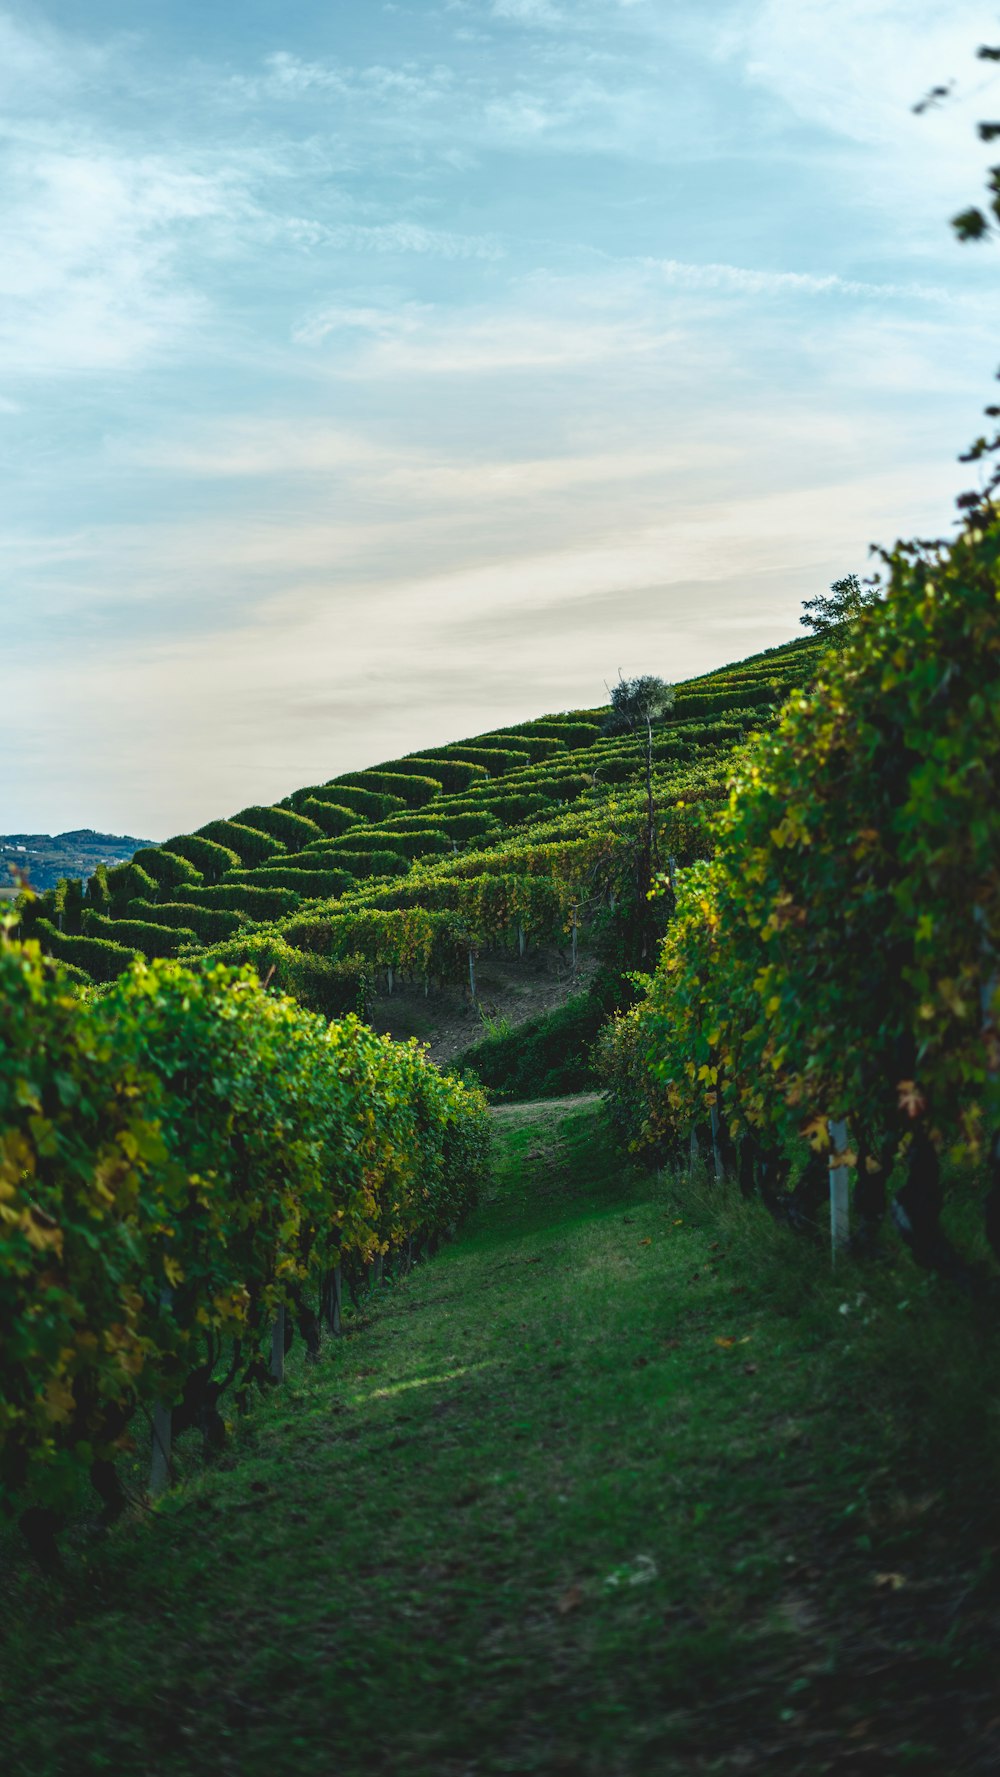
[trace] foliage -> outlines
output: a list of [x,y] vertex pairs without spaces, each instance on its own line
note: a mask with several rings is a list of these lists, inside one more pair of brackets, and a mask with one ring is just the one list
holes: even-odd
[[212,884],[221,879],[229,870],[238,866],[241,860],[234,849],[201,836],[193,835],[181,835],[167,841],[161,849],[175,856],[187,858],[201,873],[205,883]]
[[258,886],[256,875],[252,881],[234,882],[225,881],[221,884],[188,891],[184,898],[196,906],[221,909],[229,912],[242,913],[255,920],[268,920],[290,911],[297,905],[298,897],[295,891],[281,886]]
[[122,945],[133,951],[140,951],[149,958],[173,956],[182,944],[196,942],[196,931],[191,928],[133,918],[111,919],[104,915],[88,910],[84,915],[85,936],[105,939]]
[[327,836],[334,837],[344,834],[357,825],[361,817],[357,811],[344,805],[322,799],[314,793],[304,798],[300,805],[300,812],[307,817]]
[[155,899],[157,894],[157,882],[141,865],[131,861],[108,869],[105,878],[111,913],[116,916],[123,914],[132,898],[141,896],[150,899]]
[[379,769],[355,773],[336,780],[334,786],[339,796],[342,787],[368,790],[378,794],[388,794],[410,807],[420,807],[433,800],[441,794],[441,783],[438,778],[419,773],[393,772]]
[[603,728],[605,734],[634,732],[647,727],[671,711],[674,701],[674,691],[662,679],[653,675],[644,675],[633,679],[620,678],[610,691],[610,709]]
[[487,781],[489,775],[484,762],[474,763],[464,755],[459,760],[446,751],[426,756],[412,755],[400,760],[389,762],[377,768],[378,772],[388,774],[398,773],[420,777],[427,783],[437,783],[445,793],[462,792],[477,784]]
[[203,882],[202,870],[193,862],[180,854],[171,853],[168,848],[143,848],[134,854],[131,862],[144,870],[160,888],[167,890],[180,886],[192,886]]
[[130,913],[134,919],[148,919],[169,927],[183,928],[187,941],[195,936],[204,943],[210,944],[229,937],[242,924],[242,915],[219,908],[208,907],[189,902],[168,902],[152,903],[141,900],[130,902]]
[[863,612],[879,601],[882,593],[876,584],[863,585],[856,575],[851,574],[832,583],[829,595],[823,595],[804,601],[801,624],[818,636],[831,639],[841,637],[849,624],[856,620]]
[[289,852],[294,853],[321,836],[322,830],[316,822],[306,817],[303,813],[272,806],[254,805],[243,810],[231,818],[238,824],[270,835],[283,842]]
[[526,1021],[507,1031],[492,1033],[462,1052],[451,1065],[458,1073],[470,1069],[487,1089],[506,1099],[526,1101],[584,1091],[595,1082],[589,1054],[606,1016],[604,1007],[586,992],[573,996],[557,1009]]
[[39,919],[33,929],[33,934],[49,955],[83,970],[94,982],[105,983],[114,980],[121,971],[140,957],[136,948],[98,937],[66,935],[46,919]]
[[449,1226],[470,1201],[485,1160],[488,1139],[482,1101],[432,1068],[416,1046],[391,1044],[351,1017],[331,1026],[288,999],[265,992],[252,972],[164,963],[130,969],[102,996],[86,1001],[63,985],[35,946],[3,941],[0,952],[0,1496],[7,1507],[60,1504],[72,1490],[76,1471],[116,1455],[137,1403],[176,1399],[222,1337],[241,1340],[249,1366],[279,1304],[295,1305],[342,1251],[368,1257],[416,1232]]
[[206,838],[236,853],[241,863],[248,865],[260,863],[276,855],[285,853],[286,847],[282,840],[262,831],[232,820],[217,820],[208,823],[199,830],[196,837]]
[[888,597],[864,612],[810,696],[793,695],[778,728],[744,758],[717,830],[718,858],[687,873],[649,996],[618,1043],[648,1052],[654,1106],[665,1104],[678,1131],[719,1103],[734,1134],[751,1128],[766,1142],[826,1141],[826,1119],[846,1115],[869,1142],[920,1134],[959,1157],[980,1155],[999,1120],[997,948],[1000,943],[1000,809],[995,792],[1000,762],[1000,523],[969,525],[951,547],[907,545],[887,557]]

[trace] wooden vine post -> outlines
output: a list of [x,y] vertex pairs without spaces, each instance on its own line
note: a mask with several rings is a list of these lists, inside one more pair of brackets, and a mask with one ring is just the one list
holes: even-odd
[[578,962],[578,908],[575,902],[572,908],[572,971],[575,977],[577,972]]
[[284,1379],[285,1353],[285,1332],[286,1310],[283,1304],[277,1310],[272,1331],[270,1366],[270,1376],[275,1383],[282,1383]]
[[469,954],[469,974],[471,997],[474,1002],[476,998],[476,984],[475,961],[474,953],[470,947]]
[[[157,1401],[154,1406],[152,1420],[152,1444],[148,1492],[152,1499],[160,1497],[170,1485],[172,1468],[171,1462],[172,1446],[172,1408],[167,1402]],[[168,1288],[163,1288],[160,1293],[160,1308],[169,1308],[172,1298],[172,1291]]]
[[721,1183],[724,1178],[724,1170],[721,1151],[720,1134],[720,1120],[717,1104],[713,1103],[710,1108],[711,1137],[715,1178],[717,1183]]
[[172,1408],[163,1402],[157,1402],[153,1408],[152,1429],[152,1446],[149,1485],[149,1496],[154,1499],[160,1497],[170,1485],[171,1474]]
[[847,1125],[844,1119],[830,1121],[828,1126],[831,1146],[830,1161],[830,1201],[831,1257],[835,1264],[838,1255],[846,1250],[849,1238],[849,1168],[843,1164],[837,1164],[838,1157],[846,1153],[848,1144]]

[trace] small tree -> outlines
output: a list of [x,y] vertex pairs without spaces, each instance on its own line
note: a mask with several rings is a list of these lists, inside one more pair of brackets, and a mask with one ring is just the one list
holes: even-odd
[[879,587],[873,584],[864,585],[853,573],[831,584],[829,595],[822,595],[804,602],[800,623],[818,635],[834,638],[843,635],[849,624],[868,608],[879,602],[881,595]]
[[[647,907],[646,896],[659,862],[652,781],[653,723],[671,710],[675,700],[674,690],[661,679],[651,675],[626,680],[619,673],[619,682],[609,692],[611,707],[603,725],[603,732],[608,735],[630,732],[646,734],[646,823],[638,865],[637,893],[641,910]],[[645,956],[648,945],[644,921],[642,949]]]

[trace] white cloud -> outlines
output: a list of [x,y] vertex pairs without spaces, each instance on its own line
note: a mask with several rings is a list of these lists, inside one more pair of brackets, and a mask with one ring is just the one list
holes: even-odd
[[0,330],[0,366],[10,375],[106,370],[130,364],[158,350],[201,317],[205,307],[197,290],[178,273],[178,256],[190,228],[228,215],[233,199],[232,181],[178,166],[156,156],[126,157],[96,145],[75,151],[52,145],[35,152],[20,144],[6,158],[5,198],[0,205],[6,248],[0,264],[0,296],[4,304]]
[[[946,8],[937,0],[738,0],[710,37],[717,55],[739,67],[747,83],[771,94],[791,117],[866,151],[863,168],[853,160],[848,171],[858,202],[893,212],[893,232],[898,238],[901,223],[919,234],[942,231],[949,209],[972,201],[982,181],[983,153],[973,130],[982,105],[983,65],[974,61],[976,46],[996,39],[997,19],[994,0],[954,0]],[[953,99],[924,117],[914,116],[913,107],[930,86],[956,81]]]

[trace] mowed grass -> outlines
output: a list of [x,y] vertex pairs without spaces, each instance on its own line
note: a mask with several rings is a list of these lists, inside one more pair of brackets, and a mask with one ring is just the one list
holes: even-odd
[[269,1777],[302,1772],[444,1777],[563,1772],[605,1777],[679,1773],[983,1773],[997,1769],[996,1596],[990,1522],[997,1475],[995,1337],[991,1325],[900,1261],[831,1278],[825,1253],[775,1233],[764,1216],[704,1190],[639,1175],[616,1149],[599,1101],[583,1099],[497,1111],[497,1172],[480,1208],[454,1245],[393,1287],[311,1366],[293,1357],[288,1380],[238,1426],[228,1453],[210,1469],[182,1451],[182,1481],[155,1512],[138,1512],[101,1542],[86,1528],[69,1541],[66,1576],[45,1581],[13,1544],[3,1603],[1,1767],[11,1777],[91,1772]]

